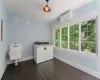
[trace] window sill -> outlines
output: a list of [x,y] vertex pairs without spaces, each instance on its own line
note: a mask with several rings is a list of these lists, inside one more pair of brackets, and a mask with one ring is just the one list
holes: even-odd
[[71,50],[70,48],[70,50],[63,48],[55,47],[55,49],[58,49],[64,51],[69,51],[75,53],[79,55],[83,55],[96,57],[99,56],[95,53],[87,53],[83,51]]

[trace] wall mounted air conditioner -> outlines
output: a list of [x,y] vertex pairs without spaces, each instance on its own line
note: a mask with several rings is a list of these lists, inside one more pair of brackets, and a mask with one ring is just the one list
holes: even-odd
[[68,11],[62,15],[60,17],[60,22],[63,22],[72,18],[73,18],[73,11],[69,10],[71,11]]

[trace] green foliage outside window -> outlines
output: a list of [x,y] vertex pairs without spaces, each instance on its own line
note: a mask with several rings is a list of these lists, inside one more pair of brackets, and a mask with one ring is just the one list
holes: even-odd
[[82,22],[81,25],[81,49],[82,51],[89,52],[96,53],[96,20],[89,20],[91,21]]
[[[75,50],[79,50],[79,47],[81,47],[81,51],[84,51],[90,53],[96,53],[96,20],[95,19],[93,20],[82,22],[80,28],[81,26],[81,32],[80,30],[81,38],[80,36],[81,40],[81,45],[79,45],[79,24],[76,24],[69,27],[69,35],[68,34],[68,27],[61,28],[61,32],[59,27],[59,29],[56,29],[56,47],[60,47],[60,41],[61,43],[61,48],[65,48],[68,49],[68,45],[69,47],[69,49]],[[68,35],[69,36],[69,40],[68,39]],[[69,42],[69,45],[68,44],[68,40]]]
[[57,29],[56,32],[56,46],[59,47],[60,47],[60,29]]
[[79,25],[77,24],[70,26],[70,49],[77,50],[78,50],[78,49],[79,43],[78,45],[79,37]]
[[68,27],[64,27],[66,28],[62,28],[61,32],[62,30],[61,34],[62,32],[61,36],[61,40],[62,38],[61,43],[61,47],[64,48],[68,48]]

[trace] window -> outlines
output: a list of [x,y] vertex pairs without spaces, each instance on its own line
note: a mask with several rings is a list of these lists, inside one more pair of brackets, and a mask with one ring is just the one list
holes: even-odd
[[57,29],[56,32],[56,46],[59,47],[60,47],[60,29]]
[[56,47],[68,49],[69,51],[69,49],[72,50],[82,51],[83,53],[83,51],[87,53],[96,53],[96,19],[92,19],[94,20],[91,20],[79,23],[80,24],[76,24],[69,26],[69,25],[66,27],[58,29],[56,29]]
[[61,31],[62,31],[61,34],[61,47],[64,48],[68,48],[68,27],[64,27],[66,28],[62,28]]
[[96,21],[94,20],[89,20],[91,21],[82,22],[81,25],[81,50],[87,52],[97,53],[96,52]]
[[79,40],[79,25],[77,24],[70,26],[70,49],[77,50],[78,50],[79,44],[78,46],[79,42],[78,44]]

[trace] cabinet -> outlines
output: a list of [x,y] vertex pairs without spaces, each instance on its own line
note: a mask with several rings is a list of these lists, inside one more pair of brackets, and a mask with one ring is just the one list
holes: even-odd
[[37,64],[48,60],[53,59],[53,45],[34,45],[34,59]]

